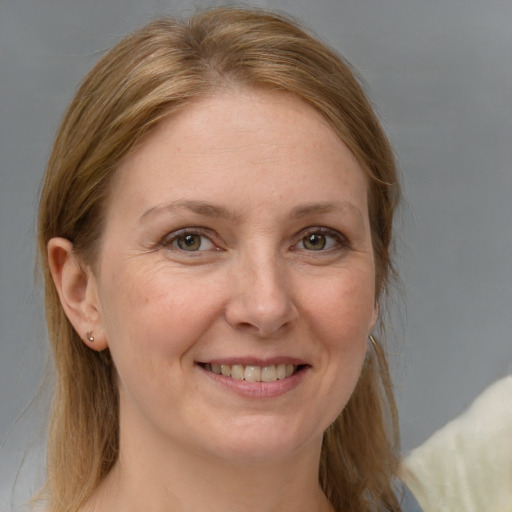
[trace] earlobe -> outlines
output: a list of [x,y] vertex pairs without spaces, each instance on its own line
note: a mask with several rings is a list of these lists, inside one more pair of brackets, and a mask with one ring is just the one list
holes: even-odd
[[[73,245],[69,240],[60,237],[49,240],[47,247],[49,264],[54,283],[64,311],[69,320],[81,338],[90,348],[100,351],[108,347],[101,323],[101,313],[97,290],[96,280],[89,267],[81,263],[73,253]],[[90,335],[94,331],[94,336]]]

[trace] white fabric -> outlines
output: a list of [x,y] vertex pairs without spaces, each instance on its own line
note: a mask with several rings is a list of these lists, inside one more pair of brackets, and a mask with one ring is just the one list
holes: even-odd
[[438,431],[422,445],[414,450],[403,460],[401,477],[412,492],[425,512],[512,512],[512,376],[508,376],[490,386],[478,397],[467,411]]

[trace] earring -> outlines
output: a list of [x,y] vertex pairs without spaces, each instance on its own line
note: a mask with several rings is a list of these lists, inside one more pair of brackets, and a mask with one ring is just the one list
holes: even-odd
[[377,352],[378,351],[378,347],[377,342],[373,336],[373,335],[369,334],[368,337],[368,341],[370,342],[367,348],[364,361],[364,366],[367,366],[370,362],[371,357],[370,344],[373,351],[373,352]]
[[94,339],[93,333],[92,331],[88,331],[86,334],[87,341],[92,342],[90,343],[94,342],[95,338]]

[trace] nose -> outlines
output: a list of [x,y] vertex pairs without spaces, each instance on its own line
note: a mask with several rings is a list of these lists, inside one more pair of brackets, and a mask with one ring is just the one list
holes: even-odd
[[262,338],[267,338],[283,332],[293,324],[298,317],[298,311],[293,296],[291,283],[287,276],[286,269],[279,265],[276,257],[261,258],[258,262],[256,257],[249,257],[236,269],[232,269],[232,295],[227,305],[225,314],[228,323],[238,330],[242,330]]

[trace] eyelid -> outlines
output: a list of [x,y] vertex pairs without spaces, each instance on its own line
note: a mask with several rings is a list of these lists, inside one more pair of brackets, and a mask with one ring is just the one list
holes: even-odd
[[[319,234],[333,238],[337,242],[336,247],[329,248],[324,250],[319,250],[318,253],[331,251],[342,248],[350,248],[351,244],[347,236],[335,229],[322,226],[310,226],[302,230],[297,234],[296,239],[292,246],[292,250],[296,250],[298,245],[302,242],[305,237],[312,234]],[[214,250],[222,250],[214,240],[216,233],[210,229],[201,227],[185,227],[171,232],[165,235],[160,242],[160,246],[169,250],[174,250],[178,252],[188,252],[173,246],[173,243],[180,237],[188,235],[195,235],[207,238],[214,246]],[[190,255],[210,251],[213,249],[190,251]],[[317,252],[312,250],[303,249],[308,252]]]
[[191,254],[205,252],[213,250],[219,250],[218,245],[213,240],[215,233],[208,229],[200,227],[186,227],[171,232],[165,235],[162,239],[160,243],[161,246],[169,250],[186,253],[186,251],[173,246],[173,243],[180,237],[191,235],[200,236],[208,239],[214,247],[214,249],[210,249],[193,251],[189,251]]
[[329,236],[337,240],[337,247],[316,251],[312,251],[305,249],[303,250],[310,252],[319,252],[317,253],[326,252],[342,248],[350,248],[351,245],[349,240],[346,235],[339,231],[335,229],[322,226],[312,226],[302,230],[297,236],[298,239],[293,246],[294,250],[300,242],[301,243],[306,236],[313,234],[320,234],[325,236]]

